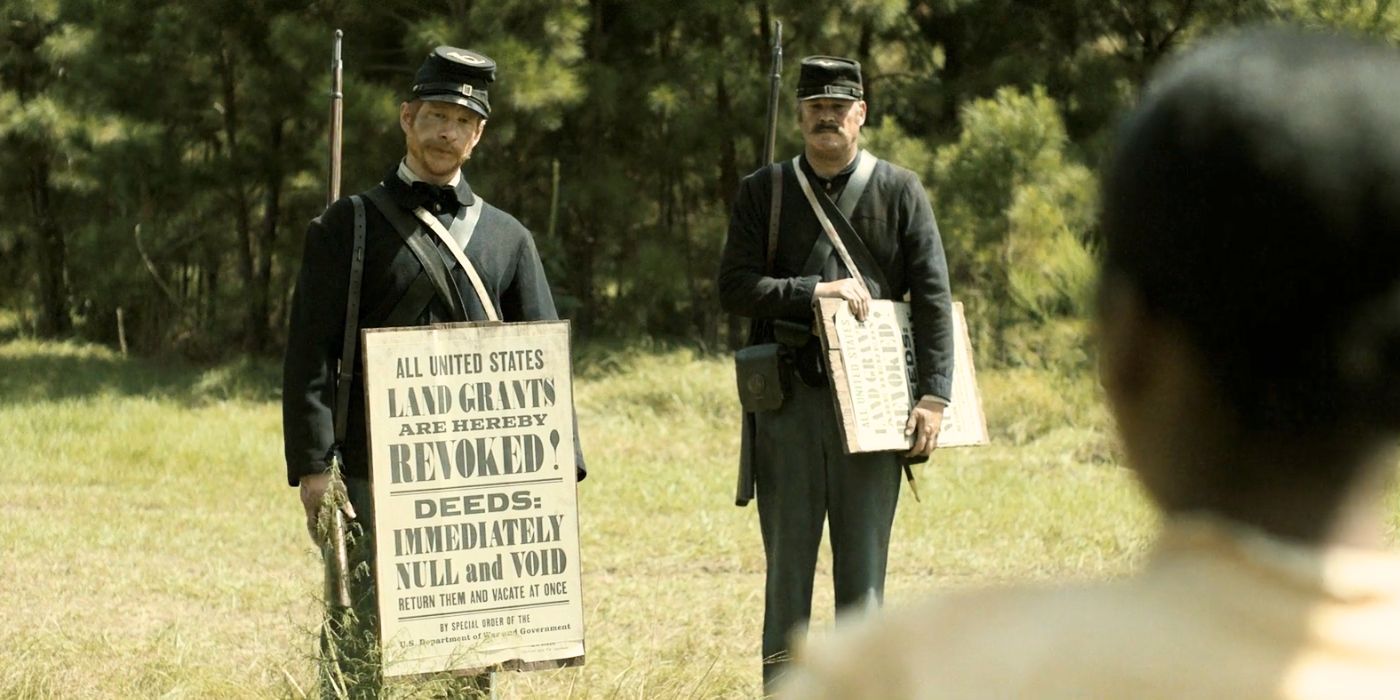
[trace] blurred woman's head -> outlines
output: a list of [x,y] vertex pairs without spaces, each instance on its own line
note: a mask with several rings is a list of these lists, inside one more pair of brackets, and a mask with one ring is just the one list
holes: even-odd
[[1102,225],[1105,257],[1100,292],[1100,322],[1104,379],[1131,460],[1154,496],[1169,509],[1229,510],[1262,498],[1339,498],[1400,432],[1400,59],[1393,50],[1342,37],[1272,30],[1250,32],[1204,45],[1162,71],[1121,131],[1116,152],[1104,174]]

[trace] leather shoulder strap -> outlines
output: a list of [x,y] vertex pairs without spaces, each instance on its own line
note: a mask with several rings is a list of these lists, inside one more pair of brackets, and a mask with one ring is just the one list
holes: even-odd
[[380,184],[365,193],[368,198],[390,223],[419,261],[440,297],[448,307],[454,319],[460,321],[469,320],[459,291],[450,276],[441,255],[431,240],[422,231],[419,224],[412,215],[405,211],[392,200]]
[[499,318],[491,299],[476,268],[464,253],[465,243],[458,245],[459,240],[469,240],[479,218],[481,210],[485,205],[484,201],[478,196],[474,205],[468,209],[466,217],[470,219],[471,230],[466,230],[464,238],[454,239],[453,234],[462,227],[454,226],[454,232],[450,232],[435,218],[423,208],[414,209],[414,214],[429,230],[435,234],[451,254],[459,266],[467,276],[489,321],[498,322]]
[[[830,237],[822,235],[817,236],[800,271],[800,275],[804,276],[819,275],[827,259],[834,252]],[[795,156],[791,162],[792,168],[799,178],[803,177],[800,171],[800,156]]]
[[[849,219],[862,196],[879,159],[863,150],[857,156],[859,161],[840,197],[836,203],[837,208]],[[828,257],[835,251],[830,240],[827,236],[818,236],[801,270],[801,274],[805,276],[819,274]],[[793,164],[794,169],[800,166],[795,158]]]
[[434,285],[425,273],[420,273],[413,280],[405,292],[396,300],[383,300],[378,308],[366,316],[367,319],[375,319],[378,326],[387,327],[416,326],[424,311],[437,295]]
[[879,159],[862,149],[857,156],[859,161],[855,170],[852,174],[836,203],[837,208],[848,219],[853,216],[854,210],[864,192]]
[[[880,298],[889,288],[883,272],[846,216],[837,207],[825,193],[810,186],[804,173],[799,168],[795,174],[807,200],[832,245],[850,272],[865,285],[873,284],[876,288],[870,291],[872,297]],[[861,263],[855,262],[858,257]]]
[[851,218],[865,190],[878,163],[879,159],[863,149],[857,156],[860,160],[840,198],[834,204],[840,216],[834,218],[836,228],[843,240],[848,242],[851,253],[862,266],[867,277],[877,286],[879,295],[888,293],[890,288],[883,269],[879,266],[860,235],[851,222]]
[[[407,326],[416,324],[425,309],[435,296],[434,286],[427,273],[421,273],[414,278],[405,292],[397,299],[388,298],[381,300],[380,304],[369,311],[365,318],[375,320],[377,325],[387,327]],[[449,231],[453,239],[465,250],[472,238],[484,207],[477,205],[467,208],[463,216],[455,219]],[[450,270],[453,262],[444,260]]]
[[335,392],[336,400],[334,419],[334,435],[336,444],[340,444],[346,437],[351,383],[359,329],[359,313],[366,241],[366,220],[363,200],[356,194],[350,198],[354,209],[353,243],[342,347],[338,368]]
[[770,165],[771,191],[766,261],[766,273],[772,274],[779,236],[779,227],[781,215],[783,170],[781,161]]

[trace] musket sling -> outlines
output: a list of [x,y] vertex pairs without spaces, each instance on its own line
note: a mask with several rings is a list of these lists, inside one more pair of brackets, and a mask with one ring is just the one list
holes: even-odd
[[[413,281],[405,292],[397,299],[387,299],[368,314],[367,318],[377,319],[380,326],[391,327],[414,325],[435,293],[434,284],[427,274],[419,274]],[[468,208],[465,216],[455,221],[450,231],[460,248],[464,251],[473,234],[483,209],[480,205]],[[409,226],[414,224],[405,221]]]
[[474,205],[468,208],[460,226],[455,223],[450,234],[438,220],[421,207],[414,210],[414,215],[438,237],[468,277],[490,322],[500,322],[494,306],[475,267],[465,254],[465,250],[474,230],[485,202],[478,196]]
[[337,446],[343,443],[347,432],[348,412],[351,378],[353,374],[353,362],[358,336],[358,319],[365,254],[366,224],[363,200],[357,195],[352,195],[351,200],[354,210],[353,245],[342,349],[338,366],[336,386],[336,404],[334,418],[334,439]]
[[[421,230],[417,221],[391,200],[381,185],[373,188],[366,193],[369,199],[386,218],[416,257],[440,298],[446,303],[453,319],[461,321],[469,320],[466,309],[456,285],[451,279],[445,262],[433,243]],[[421,313],[422,306],[416,310]]]
[[[797,157],[792,160],[793,169],[804,194],[826,235],[818,237],[803,267],[803,275],[817,274],[831,253],[835,251],[854,278],[870,292],[865,276],[870,276],[879,291],[888,291],[888,286],[879,267],[850,222],[850,218],[869,181],[878,159],[863,150],[857,155],[859,162],[841,195],[834,204],[824,192],[815,192],[801,169]],[[844,240],[850,240],[850,246],[867,264],[862,267],[856,265]],[[835,217],[828,215],[826,208],[835,209]],[[837,222],[841,225],[842,236],[837,233]]]
[[[402,213],[401,209],[384,195],[379,186],[366,193],[372,202],[406,241],[416,237],[420,245],[409,244],[410,250],[424,267],[424,273],[416,277],[405,292],[396,300],[386,300],[370,311],[368,318],[377,319],[376,324],[386,327],[414,325],[435,294],[444,300],[450,310],[462,309],[458,318],[466,319],[467,315],[440,255],[421,244],[426,242],[421,234],[416,234],[418,224]],[[358,312],[363,275],[365,222],[363,200],[356,194],[351,198],[355,208],[356,239],[352,262],[350,292],[342,357],[353,357],[358,331]],[[348,382],[354,368],[348,363],[342,365],[342,374],[337,378],[336,441],[344,439],[344,423],[348,405]],[[478,198],[477,204],[469,208],[460,225],[454,224],[452,232],[460,247],[464,249],[472,236],[481,214],[483,201]],[[495,313],[484,295],[481,300],[488,313]]]

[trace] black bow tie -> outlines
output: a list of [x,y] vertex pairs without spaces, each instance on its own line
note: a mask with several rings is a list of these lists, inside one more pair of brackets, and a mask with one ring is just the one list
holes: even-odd
[[438,186],[422,181],[417,181],[410,184],[415,206],[419,206],[436,215],[446,213],[455,216],[460,206],[455,189],[449,186]]

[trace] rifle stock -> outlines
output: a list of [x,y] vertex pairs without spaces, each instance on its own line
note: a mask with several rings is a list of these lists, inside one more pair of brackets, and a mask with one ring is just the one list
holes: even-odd
[[322,506],[325,525],[325,540],[322,546],[323,559],[325,566],[325,602],[331,609],[345,610],[351,608],[351,598],[349,590],[350,569],[348,556],[347,531],[343,502],[347,497],[340,473],[340,463],[337,457],[332,466],[331,486],[328,490]]

